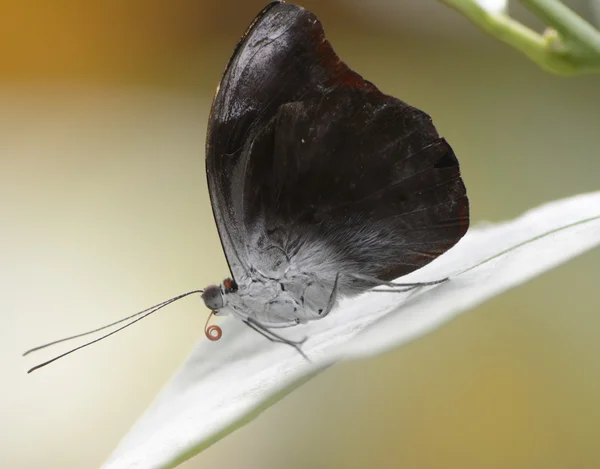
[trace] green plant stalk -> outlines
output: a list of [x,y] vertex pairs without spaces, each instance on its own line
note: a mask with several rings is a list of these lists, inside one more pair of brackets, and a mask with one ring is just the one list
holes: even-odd
[[600,54],[600,32],[595,29],[594,26],[579,16],[558,0],[520,0],[520,2],[539,18],[565,36],[574,38],[593,49]]
[[520,2],[545,23],[558,31],[563,37],[568,46],[573,46],[577,48],[581,48],[583,52],[589,52],[591,56],[595,56],[596,61],[600,61],[600,32],[596,30],[593,26],[563,4],[557,0],[520,0]]
[[571,75],[586,72],[600,72],[600,34],[592,26],[556,0],[521,0],[524,4],[556,30],[541,35],[501,12],[491,12],[485,9],[475,0],[439,0],[443,3],[459,12],[491,35],[520,51],[545,70],[562,75]]

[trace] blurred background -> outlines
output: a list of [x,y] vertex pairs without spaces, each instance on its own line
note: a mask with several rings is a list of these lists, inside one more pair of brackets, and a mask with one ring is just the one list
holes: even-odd
[[[24,359],[19,356],[27,348],[112,321],[177,294],[221,280],[228,273],[211,213],[204,174],[204,140],[209,107],[217,84],[236,43],[265,0],[46,1],[0,2],[0,367],[0,460],[5,468],[97,468],[104,461],[200,338],[207,311],[198,299],[189,298],[114,337],[28,376],[24,371],[52,353]],[[595,250],[464,315],[432,334],[379,358],[337,365],[300,388],[250,423],[181,466],[185,468],[304,469],[404,468],[408,469],[487,468],[600,468],[600,332],[598,289],[600,250]],[[600,188],[599,76],[565,78],[549,75],[438,2],[417,0],[306,0],[303,5],[318,14],[341,59],[383,90],[427,111],[458,154],[470,196],[473,221],[509,219],[543,202]],[[513,1],[510,11],[535,29],[542,27]],[[586,1],[567,3],[590,18]]]

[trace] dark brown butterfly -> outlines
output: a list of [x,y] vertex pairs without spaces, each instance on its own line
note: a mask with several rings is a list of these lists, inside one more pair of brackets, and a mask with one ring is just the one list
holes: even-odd
[[382,92],[342,63],[325,37],[323,27],[314,14],[296,5],[273,1],[258,15],[236,48],[218,88],[210,116],[207,143],[206,168],[214,216],[233,278],[228,285],[208,287],[203,294],[207,306],[217,312],[229,312],[262,328],[285,327],[326,316],[339,297],[355,295],[409,273],[425,265],[452,247],[465,234],[469,225],[469,206],[457,159],[450,145],[439,136],[428,114]]

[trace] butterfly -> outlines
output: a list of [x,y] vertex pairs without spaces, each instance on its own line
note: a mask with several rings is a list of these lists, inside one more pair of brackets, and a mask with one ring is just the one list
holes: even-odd
[[[213,314],[231,314],[271,340],[295,346],[301,352],[300,343],[286,339],[272,330],[289,327],[326,317],[341,298],[351,297],[383,285],[399,291],[440,283],[447,279],[423,283],[391,283],[395,280],[429,263],[455,245],[469,228],[469,203],[456,156],[446,140],[440,137],[428,114],[381,91],[341,61],[325,36],[323,26],[314,14],[297,5],[274,1],[261,10],[237,45],[220,82],[210,111],[206,147],[206,171],[213,214],[231,275],[220,284],[188,292],[92,332],[130,320],[125,326],[33,368],[38,368],[101,339],[186,296],[200,293],[210,312],[204,334],[213,341],[222,338],[221,327],[208,324]],[[33,349],[25,353],[88,334],[84,333]]]
[[439,136],[428,114],[382,92],[342,62],[325,37],[323,26],[314,14],[297,5],[275,1],[260,12],[238,44],[219,85],[210,113],[206,151],[206,168],[213,213],[232,276],[220,285],[206,288],[202,295],[207,307],[217,313],[230,313],[262,330],[292,326],[325,317],[332,310],[339,298],[357,295],[409,273],[425,265],[452,247],[467,231],[469,224],[469,204],[456,157],[449,144]]

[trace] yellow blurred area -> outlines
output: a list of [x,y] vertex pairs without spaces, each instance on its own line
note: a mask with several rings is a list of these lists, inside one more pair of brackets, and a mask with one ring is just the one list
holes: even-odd
[[[207,312],[198,300],[188,299],[95,346],[28,376],[25,370],[47,356],[21,358],[20,353],[31,346],[107,323],[173,296],[220,280],[228,273],[209,205],[204,170],[204,139],[210,101],[233,47],[264,1],[51,1],[0,2],[0,343],[2,383],[0,390],[0,468],[98,468],[201,336]],[[433,334],[378,358],[338,365],[303,386],[249,424],[181,466],[185,468],[306,469],[366,468],[447,469],[591,469],[600,467],[600,372],[599,249],[463,315]],[[549,75],[433,1],[428,16],[416,15],[421,1],[375,1],[365,8],[365,2],[311,0],[302,4],[319,15],[336,50],[350,66],[386,91],[428,111],[458,154],[471,200],[473,221],[508,219],[542,202],[600,188],[599,77],[560,78]]]

